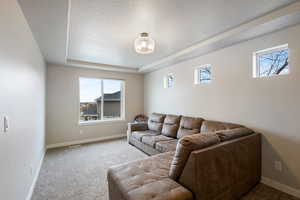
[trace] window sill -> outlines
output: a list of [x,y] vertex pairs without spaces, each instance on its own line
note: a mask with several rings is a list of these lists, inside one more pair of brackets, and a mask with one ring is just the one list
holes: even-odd
[[124,119],[119,118],[119,119],[103,120],[99,120],[89,121],[79,122],[79,126],[84,126],[97,125],[107,123],[117,123],[126,122],[126,120]]
[[193,84],[196,85],[208,85],[212,83],[212,81],[204,83],[197,83],[199,82]]
[[285,77],[290,75],[290,71],[289,73],[276,75],[262,76],[254,76],[251,78],[258,79],[263,79],[274,78],[278,78]]

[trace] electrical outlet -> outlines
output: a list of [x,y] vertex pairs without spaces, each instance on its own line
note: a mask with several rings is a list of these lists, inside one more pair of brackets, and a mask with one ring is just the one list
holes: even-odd
[[83,134],[83,130],[80,130],[79,133],[81,136]]
[[281,161],[275,161],[274,166],[276,170],[281,172],[282,170],[282,165]]
[[3,121],[3,127],[4,133],[8,132],[9,128],[9,120],[7,116],[4,116]]
[[1,116],[0,119],[0,133],[7,133],[9,129],[9,120],[7,116]]
[[0,116],[0,134],[3,134],[4,132],[4,121],[2,116]]

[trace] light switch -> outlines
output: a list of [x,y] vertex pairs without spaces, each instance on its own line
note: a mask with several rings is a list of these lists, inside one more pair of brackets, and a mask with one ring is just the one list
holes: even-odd
[[3,127],[4,133],[8,132],[9,128],[9,120],[7,116],[4,116],[3,123],[4,129]]

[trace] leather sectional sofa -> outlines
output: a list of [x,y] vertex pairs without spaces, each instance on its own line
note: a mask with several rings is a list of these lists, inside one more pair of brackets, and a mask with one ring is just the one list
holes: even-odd
[[229,123],[206,120],[199,118],[153,113],[150,117],[148,123],[133,123],[128,125],[127,137],[129,143],[149,155],[153,155],[146,159],[136,161],[112,167],[108,171],[109,199],[112,200],[209,200],[220,199],[225,200],[238,199],[248,192],[260,181],[261,175],[261,135],[241,125]]

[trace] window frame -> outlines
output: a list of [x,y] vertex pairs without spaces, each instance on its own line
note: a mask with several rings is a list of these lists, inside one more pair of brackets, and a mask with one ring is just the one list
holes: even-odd
[[288,44],[282,44],[284,45],[280,45],[265,49],[253,52],[253,70],[252,77],[255,78],[260,78],[275,77],[282,76],[290,74],[290,62],[288,65],[289,68],[288,73],[284,74],[272,74],[268,76],[261,76],[260,73],[260,66],[259,57],[262,55],[271,53],[283,50],[288,50],[288,60],[289,58],[289,49]]
[[[212,64],[206,64],[202,65],[195,67],[194,72],[194,84],[199,85],[206,85],[211,83],[212,81]],[[202,68],[206,68],[209,67],[210,69],[211,74],[210,79],[211,80],[205,83],[200,81],[200,76],[201,78],[200,72]]]
[[[100,123],[121,122],[126,121],[125,116],[125,87],[126,83],[125,80],[121,79],[110,78],[92,77],[83,76],[79,76],[78,79],[78,106],[77,104],[78,112],[78,124],[81,125],[91,125]],[[83,121],[80,120],[81,113],[80,112],[80,80],[81,78],[92,79],[96,79],[101,80],[101,94],[103,97],[104,90],[104,86],[103,81],[106,80],[113,80],[120,81],[121,83],[121,90],[120,101],[121,99],[120,108],[120,116],[119,118],[109,119],[103,119],[103,114],[104,116],[103,109],[104,105],[103,100],[104,100],[102,97],[101,104],[101,111],[102,109],[101,115],[101,119],[97,120]]]

